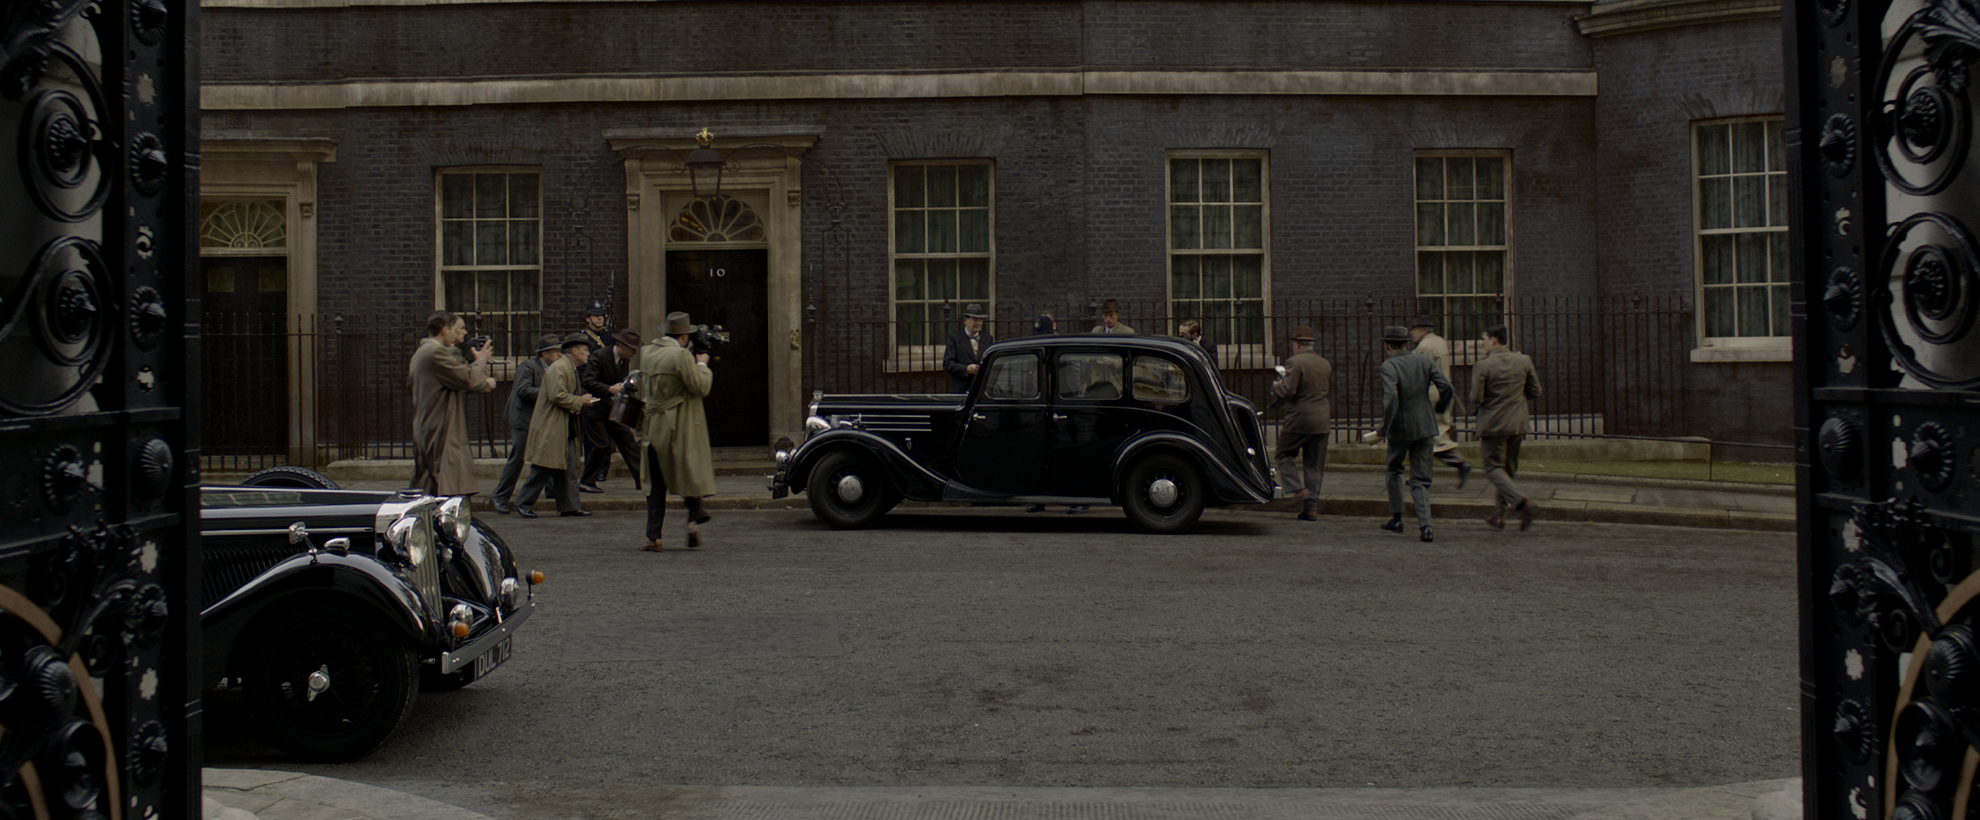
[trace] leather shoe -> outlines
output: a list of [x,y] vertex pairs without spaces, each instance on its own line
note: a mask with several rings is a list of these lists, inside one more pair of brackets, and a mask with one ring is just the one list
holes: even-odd
[[1318,517],[1316,510],[1306,509],[1297,515],[1297,519],[1303,521],[1316,521]]
[[492,501],[492,510],[498,514],[510,514],[513,510],[512,506],[508,503],[499,499]]
[[1434,536],[1431,527],[1425,526],[1420,528],[1420,540],[1423,542],[1434,542]]
[[1524,500],[1519,508],[1520,518],[1520,523],[1519,527],[1520,531],[1526,531],[1530,528],[1536,508],[1530,499]]
[[519,506],[515,508],[515,512],[519,517],[527,519],[534,519],[539,516],[529,507],[525,506]]
[[1379,525],[1382,530],[1393,533],[1399,533],[1403,532],[1403,525],[1399,516]]
[[1473,467],[1469,463],[1461,462],[1458,466],[1458,478],[1457,489],[1462,490],[1466,485],[1473,471]]
[[694,522],[690,522],[686,530],[687,549],[697,549],[701,544],[699,534],[698,527]]
[[578,488],[581,493],[601,494],[605,491],[595,484],[589,483],[579,483]]
[[643,551],[656,552],[660,552],[664,549],[660,540],[649,540],[643,544],[641,548]]
[[559,511],[559,515],[563,517],[583,517],[593,515],[592,511],[580,510]]
[[1493,515],[1485,518],[1484,523],[1493,528],[1499,530],[1505,529],[1505,521],[1499,515]]

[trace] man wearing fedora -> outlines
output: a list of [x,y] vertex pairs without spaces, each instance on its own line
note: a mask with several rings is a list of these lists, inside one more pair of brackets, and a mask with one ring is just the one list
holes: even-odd
[[[1415,341],[1412,350],[1431,359],[1448,381],[1450,375],[1448,341],[1436,333],[1434,320],[1427,315],[1418,315],[1412,319],[1410,333]],[[1452,413],[1447,410],[1438,412],[1436,418],[1439,430],[1432,454],[1438,460],[1456,469],[1459,475],[1458,489],[1464,489],[1473,467],[1465,462],[1452,435],[1453,430]]]
[[713,378],[706,353],[691,353],[688,344],[693,327],[686,312],[671,312],[665,317],[660,338],[642,347],[638,360],[643,379],[639,387],[645,402],[642,418],[642,465],[647,496],[644,551],[662,552],[662,527],[666,513],[666,497],[670,491],[683,497],[687,516],[686,547],[700,547],[699,525],[710,520],[702,500],[716,491],[706,415],[703,400],[711,391]]
[[[1428,491],[1431,482],[1431,458],[1437,434],[1436,414],[1446,411],[1456,395],[1448,379],[1427,356],[1406,350],[1412,339],[1407,328],[1392,325],[1385,329],[1381,342],[1386,356],[1379,370],[1383,399],[1383,414],[1378,433],[1388,440],[1386,484],[1392,518],[1380,528],[1395,533],[1403,532],[1403,460],[1408,458],[1410,474],[1408,486],[1415,507],[1421,541],[1433,541]],[[1437,398],[1433,409],[1429,389],[1435,385]]]
[[610,350],[598,350],[579,372],[582,388],[600,401],[584,408],[581,421],[585,436],[585,457],[578,487],[580,492],[603,492],[599,485],[608,476],[612,451],[616,447],[633,478],[637,490],[640,486],[636,433],[631,427],[611,421],[609,417],[612,400],[624,390],[624,380],[632,368],[640,346],[640,334],[630,329],[622,329],[608,336]]
[[513,509],[522,518],[537,518],[531,506],[548,486],[562,516],[588,516],[592,514],[580,508],[576,486],[577,471],[580,467],[577,424],[580,411],[599,399],[581,392],[578,371],[590,357],[590,341],[583,333],[572,333],[562,341],[563,356],[547,367],[531,419],[526,458],[531,465],[531,474],[520,490]]
[[1280,480],[1301,503],[1300,520],[1316,520],[1331,428],[1331,382],[1333,371],[1332,364],[1313,349],[1313,328],[1304,325],[1294,329],[1291,338],[1294,353],[1285,361],[1283,376],[1271,386],[1271,395],[1288,402],[1281,422],[1275,458]]
[[1135,329],[1120,322],[1120,307],[1117,299],[1109,298],[1102,301],[1100,312],[1101,323],[1092,328],[1091,333],[1122,334],[1136,334]]
[[987,313],[981,304],[969,302],[963,310],[963,328],[953,332],[947,337],[943,366],[949,377],[949,393],[966,393],[980,368],[982,350],[995,341],[985,328]]
[[508,456],[493,494],[492,505],[495,513],[510,514],[512,499],[525,462],[529,429],[536,401],[544,380],[546,368],[561,358],[561,342],[554,334],[544,334],[539,339],[536,355],[518,364],[504,412],[504,420],[512,428],[512,439]]

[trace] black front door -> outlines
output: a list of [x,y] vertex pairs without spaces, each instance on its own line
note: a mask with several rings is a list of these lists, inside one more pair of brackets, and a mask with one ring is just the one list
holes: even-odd
[[202,257],[202,289],[201,318],[203,329],[201,397],[208,411],[201,432],[204,451],[216,455],[270,455],[288,452],[287,364],[287,257]]
[[729,342],[714,350],[710,365],[716,376],[712,393],[705,401],[711,446],[761,446],[768,442],[769,408],[767,314],[767,249],[671,250],[667,253],[667,311],[687,311],[695,324],[721,325],[729,335]]

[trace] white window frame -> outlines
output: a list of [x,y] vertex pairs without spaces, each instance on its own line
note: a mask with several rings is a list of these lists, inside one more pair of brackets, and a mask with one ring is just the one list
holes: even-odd
[[[1164,154],[1162,198],[1163,204],[1164,284],[1165,303],[1170,326],[1165,328],[1145,328],[1141,331],[1177,335],[1181,322],[1209,317],[1178,314],[1175,293],[1175,260],[1177,256],[1234,255],[1254,252],[1260,258],[1260,297],[1263,336],[1256,339],[1218,338],[1211,327],[1204,329],[1217,348],[1218,365],[1222,368],[1263,368],[1273,364],[1274,319],[1272,307],[1273,279],[1272,254],[1272,171],[1269,151],[1257,149],[1170,149]],[[1261,233],[1260,248],[1214,248],[1178,249],[1174,247],[1172,195],[1174,161],[1181,159],[1235,159],[1260,161]]]
[[[454,272],[492,270],[534,272],[522,274],[533,279],[537,292],[537,318],[540,326],[544,308],[543,263],[546,214],[544,207],[544,175],[541,166],[502,165],[498,166],[459,166],[435,168],[433,178],[434,310],[447,310],[447,275]],[[445,222],[443,198],[445,178],[450,175],[493,174],[531,174],[537,177],[537,259],[533,265],[504,264],[500,265],[446,265],[445,260]],[[511,365],[529,357],[525,349],[534,345],[523,343],[510,356],[497,355],[495,360]],[[530,333],[516,331],[511,329],[516,340],[528,340]]]
[[[888,333],[895,334],[899,323],[896,275],[897,262],[902,259],[984,259],[987,270],[989,296],[981,302],[987,314],[995,316],[998,283],[997,266],[997,163],[991,158],[940,158],[891,161],[888,165],[886,177],[887,205],[886,215],[887,237],[886,299],[888,307]],[[902,254],[897,249],[896,212],[897,169],[917,166],[982,166],[988,170],[988,244],[986,252],[927,252]],[[889,358],[883,365],[885,372],[941,371],[946,344],[920,345],[900,344],[895,336],[888,339]],[[950,331],[961,329],[962,312],[971,299],[958,298],[955,302],[954,324]],[[940,303],[924,298],[920,304],[931,305]]]
[[[1420,149],[1412,152],[1410,186],[1412,245],[1410,286],[1420,312],[1420,301],[1426,296],[1420,291],[1422,254],[1426,252],[1498,252],[1503,253],[1499,297],[1501,306],[1510,306],[1515,288],[1516,196],[1515,166],[1512,149]],[[1500,245],[1423,245],[1416,224],[1416,208],[1423,200],[1417,198],[1416,161],[1423,158],[1500,159],[1503,168],[1504,242]],[[1435,331],[1449,343],[1450,366],[1470,365],[1481,356],[1479,338],[1472,334],[1459,334],[1440,324]],[[1511,325],[1512,318],[1508,309],[1500,314],[1498,323]],[[1430,294],[1430,298],[1448,298],[1448,294]],[[1467,298],[1477,298],[1480,294],[1475,288]],[[1432,313],[1433,318],[1442,319],[1443,312]],[[1481,328],[1495,324],[1489,320]]]
[[[1709,233],[1703,226],[1702,161],[1699,139],[1702,128],[1751,122],[1778,122],[1785,128],[1785,117],[1779,114],[1767,114],[1693,121],[1689,123],[1691,209],[1693,218],[1691,245],[1693,260],[1694,316],[1696,347],[1691,351],[1690,360],[1697,363],[1716,362],[1784,362],[1793,360],[1791,328],[1778,328],[1781,334],[1770,336],[1708,336],[1709,320],[1706,294],[1704,237]],[[1752,232],[1784,233],[1789,230],[1787,225],[1758,228],[1713,229],[1711,234],[1732,234]],[[1785,178],[1785,169],[1779,173]]]

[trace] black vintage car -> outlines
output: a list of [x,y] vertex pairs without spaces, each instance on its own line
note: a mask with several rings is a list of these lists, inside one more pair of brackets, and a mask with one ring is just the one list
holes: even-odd
[[778,447],[776,472],[767,479],[773,497],[807,491],[814,514],[836,528],[869,525],[903,499],[998,504],[1120,505],[1136,528],[1149,532],[1181,532],[1195,524],[1205,507],[1269,501],[1276,490],[1255,405],[1225,390],[1211,360],[1197,346],[1178,339],[1152,336],[1068,335],[1032,337],[993,344],[968,394],[816,395],[802,444]]
[[250,479],[258,486],[208,487],[202,489],[204,683],[208,689],[239,688],[252,718],[275,744],[299,758],[332,761],[360,758],[382,745],[410,712],[418,692],[456,690],[488,674],[511,655],[514,631],[534,612],[533,592],[542,575],[519,573],[510,549],[495,531],[473,518],[464,499],[436,498],[413,491],[389,492],[322,489],[336,485],[307,471],[285,468]]

